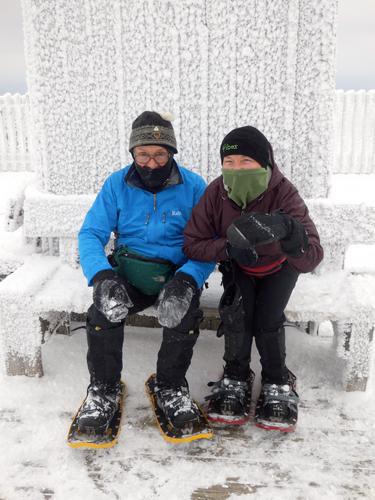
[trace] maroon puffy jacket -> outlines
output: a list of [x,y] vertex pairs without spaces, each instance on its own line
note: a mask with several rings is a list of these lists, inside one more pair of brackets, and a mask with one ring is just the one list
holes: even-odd
[[[267,190],[243,210],[230,200],[223,184],[222,175],[211,182],[199,202],[194,208],[190,219],[184,231],[185,240],[184,251],[190,259],[205,261],[223,261],[227,259],[226,250],[226,231],[229,225],[244,212],[269,213],[280,209],[301,222],[304,226],[308,235],[308,247],[303,256],[295,258],[287,256],[288,262],[298,271],[304,273],[312,271],[320,262],[323,257],[323,250],[320,244],[319,236],[316,228],[308,213],[308,209],[295,186],[286,178],[274,164],[271,176]],[[267,266],[280,259],[283,255],[279,242],[275,242],[256,247],[259,258],[255,268],[259,266]]]

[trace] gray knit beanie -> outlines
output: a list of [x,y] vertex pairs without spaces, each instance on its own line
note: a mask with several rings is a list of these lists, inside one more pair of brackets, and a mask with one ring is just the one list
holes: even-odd
[[164,146],[173,153],[177,153],[177,145],[173,127],[171,121],[173,118],[170,113],[159,113],[152,111],[145,111],[137,117],[132,124],[132,129],[129,142],[129,150],[131,153],[134,147],[144,145],[159,145]]

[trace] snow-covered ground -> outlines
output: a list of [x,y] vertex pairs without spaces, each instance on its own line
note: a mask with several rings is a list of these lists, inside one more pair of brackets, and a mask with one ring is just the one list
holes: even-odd
[[[256,428],[251,421],[245,426],[233,429],[217,428],[213,440],[176,445],[165,443],[157,429],[143,385],[148,375],[154,371],[156,355],[161,339],[161,330],[129,327],[126,331],[123,375],[128,388],[122,432],[117,446],[109,450],[73,450],[64,442],[71,418],[83,398],[88,381],[85,359],[86,343],[84,330],[79,330],[71,337],[56,335],[43,347],[45,375],[41,380],[22,377],[0,377],[0,498],[6,500],[41,499],[71,500],[132,499],[263,499],[375,499],[375,419],[374,380],[370,381],[370,389],[365,393],[344,393],[338,381],[342,367],[327,338],[311,337],[294,328],[287,328],[288,366],[297,374],[301,401],[298,427],[294,434],[284,434],[274,431],[269,432]],[[203,331],[199,339],[188,377],[193,395],[201,401],[207,391],[206,382],[220,376],[223,345],[213,332]],[[253,366],[257,374],[254,399],[259,391],[259,364],[256,358]]]

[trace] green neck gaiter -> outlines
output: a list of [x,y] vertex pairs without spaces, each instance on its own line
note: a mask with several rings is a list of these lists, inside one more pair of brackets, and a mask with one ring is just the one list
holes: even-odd
[[236,203],[240,207],[244,209],[250,202],[254,200],[267,189],[269,178],[267,169],[263,168],[259,168],[255,169],[243,169],[239,170],[235,169],[222,169],[222,172],[224,184],[228,192],[228,197]]

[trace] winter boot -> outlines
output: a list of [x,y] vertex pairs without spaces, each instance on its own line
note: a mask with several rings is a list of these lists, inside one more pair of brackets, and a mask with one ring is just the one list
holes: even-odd
[[278,430],[284,432],[289,432],[294,431],[298,416],[298,406],[299,398],[296,389],[296,378],[293,373],[289,371],[289,379],[287,384],[280,385],[269,383],[263,383],[257,403],[255,418],[256,426],[268,430]]
[[198,420],[200,415],[199,409],[195,402],[191,399],[187,382],[186,384],[178,387],[172,387],[164,385],[156,385],[154,390],[158,407],[162,410],[166,418],[173,427],[181,429],[192,424]]
[[81,407],[77,416],[79,432],[87,434],[101,434],[105,433],[119,405],[121,397],[121,386],[120,382],[113,385],[97,382],[93,382],[88,386],[87,395]]
[[252,370],[246,380],[239,380],[230,378],[224,374],[222,378],[216,382],[210,382],[208,385],[212,387],[212,393],[204,399],[208,401],[207,416],[210,421],[220,422],[228,424],[235,424],[240,425],[244,423],[249,419],[249,415],[251,400],[252,387],[255,376]]

